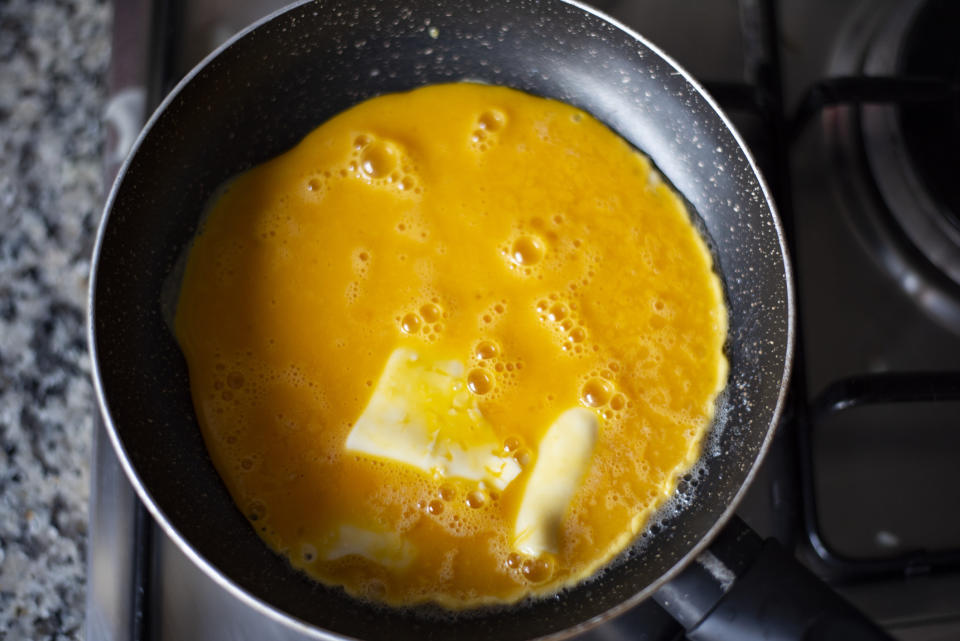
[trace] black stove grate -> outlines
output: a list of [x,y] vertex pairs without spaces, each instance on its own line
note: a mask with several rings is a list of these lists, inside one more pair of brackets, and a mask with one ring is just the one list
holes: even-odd
[[[744,83],[704,83],[707,89],[725,110],[758,118],[764,133],[748,142],[770,184],[784,227],[791,255],[797,260],[789,151],[805,127],[828,106],[856,106],[872,103],[910,105],[910,118],[927,113],[936,117],[948,112],[954,126],[960,123],[960,81],[953,67],[953,78],[943,74],[889,76],[856,76],[821,78],[807,88],[792,115],[784,109],[776,0],[741,0],[740,5],[747,60]],[[857,581],[888,575],[908,576],[960,567],[960,548],[934,551],[914,550],[892,557],[850,557],[835,551],[821,527],[815,478],[814,443],[818,429],[831,416],[859,406],[907,403],[946,403],[960,401],[960,372],[888,372],[847,377],[833,381],[815,398],[808,397],[802,321],[798,326],[794,371],[781,430],[791,432],[796,441],[798,502],[801,507],[802,535],[834,581]],[[795,281],[799,280],[803,266],[793,263]],[[955,173],[957,164],[944,163],[946,170]],[[955,130],[944,126],[947,141]],[[955,13],[958,7],[948,3],[946,10]],[[789,523],[792,515],[779,515],[780,519]]]

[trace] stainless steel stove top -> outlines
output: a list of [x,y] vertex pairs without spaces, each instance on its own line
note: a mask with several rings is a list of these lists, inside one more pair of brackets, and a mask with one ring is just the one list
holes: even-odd
[[[770,182],[794,245],[802,339],[791,404],[771,451],[739,513],[764,536],[776,536],[846,596],[904,641],[960,639],[960,485],[951,478],[960,447],[960,403],[935,400],[960,397],[960,326],[937,307],[937,294],[960,308],[960,288],[932,288],[929,267],[888,212],[871,167],[877,153],[861,143],[871,119],[896,117],[896,86],[830,82],[829,78],[857,76],[871,70],[881,56],[874,36],[909,18],[926,0],[597,0],[596,5],[652,40],[707,85],[744,135]],[[157,527],[136,500],[101,427],[96,438],[92,500],[87,638],[91,640],[176,639],[302,639],[301,635],[251,609],[202,573]],[[106,117],[115,135],[105,164],[111,179],[151,105],[212,48],[249,23],[286,4],[283,0],[115,0],[113,95]],[[658,607],[650,602],[587,635],[583,639],[680,639],[683,635]],[[780,37],[774,52],[762,18],[771,6],[779,17]],[[809,118],[793,120],[788,115],[805,112]]]

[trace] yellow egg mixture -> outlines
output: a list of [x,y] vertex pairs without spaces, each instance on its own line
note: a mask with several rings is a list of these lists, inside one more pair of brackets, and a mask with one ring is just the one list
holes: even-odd
[[550,593],[593,574],[627,546],[697,458],[726,377],[726,312],[709,253],[681,202],[641,155],[590,115],[568,105],[504,88],[462,83],[432,86],[366,101],[326,122],[290,151],[232,180],[216,198],[188,256],[174,327],[188,363],[193,400],[211,458],[240,509],[268,544],[309,575],[357,596],[397,606],[432,601],[453,609]]

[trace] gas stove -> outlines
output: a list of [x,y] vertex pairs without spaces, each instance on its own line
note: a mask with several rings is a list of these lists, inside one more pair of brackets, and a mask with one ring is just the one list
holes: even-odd
[[[598,0],[593,4],[653,41],[702,82],[738,127],[770,184],[788,236],[797,282],[800,336],[789,404],[765,463],[738,512],[759,534],[776,537],[816,572],[899,639],[917,641],[960,639],[960,484],[953,479],[960,448],[960,196],[955,175],[960,162],[960,52],[953,32],[960,21],[960,6],[952,0],[718,0],[703,3],[671,0]],[[87,634],[89,640],[198,639],[303,639],[302,635],[248,607],[199,570],[154,523],[126,481],[102,427],[97,429],[91,507]],[[239,29],[286,4],[283,0],[116,0],[106,175],[111,180],[149,112],[190,68]],[[631,638],[661,641],[683,639],[680,628],[651,601],[581,637],[586,640]]]

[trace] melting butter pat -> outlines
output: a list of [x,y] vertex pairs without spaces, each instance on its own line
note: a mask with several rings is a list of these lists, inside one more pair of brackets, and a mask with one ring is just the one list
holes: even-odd
[[472,480],[502,490],[520,473],[520,466],[511,458],[496,455],[501,445],[492,427],[480,411],[474,395],[467,389],[463,364],[458,361],[431,360],[410,349],[398,348],[392,352],[367,406],[349,434],[346,443],[346,450],[415,467],[436,477]]
[[324,560],[332,560],[351,555],[358,555],[390,568],[402,569],[408,566],[415,558],[415,550],[412,544],[395,532],[383,532],[361,528],[351,525],[344,524],[339,526],[336,540],[324,550],[323,555]]
[[575,408],[566,411],[552,424],[540,442],[536,462],[526,485],[514,529],[514,548],[531,557],[537,557],[546,552],[557,554],[559,550],[559,540],[564,514],[587,469],[596,441],[598,422],[593,412],[583,408]]

